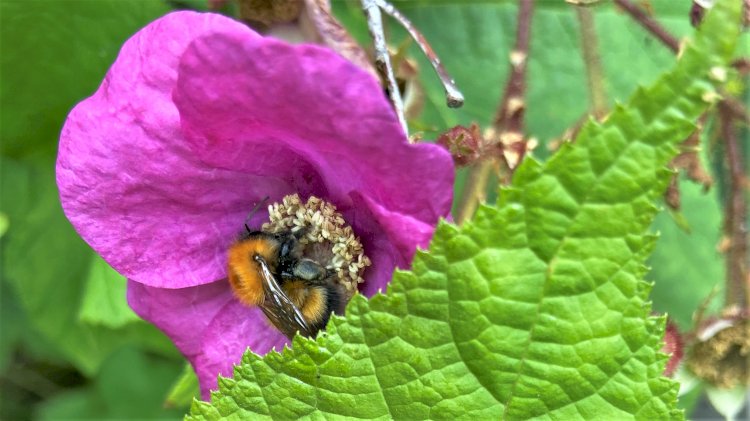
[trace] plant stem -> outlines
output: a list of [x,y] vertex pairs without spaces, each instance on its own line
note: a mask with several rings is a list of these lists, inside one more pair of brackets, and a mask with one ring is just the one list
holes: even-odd
[[727,283],[726,294],[726,305],[746,308],[750,302],[750,293],[748,273],[748,245],[747,214],[748,210],[745,198],[745,186],[747,182],[743,162],[743,155],[732,115],[725,104],[719,103],[720,130],[725,146],[726,161],[730,174],[727,204],[725,208],[725,234],[729,240],[726,252]]
[[369,31],[373,39],[375,51],[375,60],[376,68],[379,73],[388,86],[389,94],[399,121],[406,136],[409,137],[408,127],[404,112],[404,106],[400,91],[397,85],[385,39],[381,12],[377,0],[361,0],[362,7],[367,18]]
[[603,71],[599,53],[598,40],[595,28],[593,13],[589,7],[575,7],[581,30],[583,56],[587,74],[588,89],[590,96],[591,112],[597,119],[601,119],[607,113],[607,99]]
[[643,27],[660,40],[671,50],[676,54],[679,50],[679,41],[669,33],[655,20],[651,17],[642,9],[629,0],[613,0],[619,6]]
[[466,181],[464,185],[464,189],[459,202],[460,204],[455,214],[457,224],[461,224],[472,217],[477,208],[480,203],[485,201],[487,196],[487,188],[489,181],[493,164],[491,159],[481,159],[471,167]]
[[506,85],[500,105],[494,121],[494,129],[501,135],[509,133],[522,134],[524,126],[524,112],[526,107],[524,98],[526,85],[525,79],[528,60],[530,39],[531,19],[533,12],[533,0],[520,0],[517,22],[516,39],[514,48],[510,55],[511,73]]
[[[526,150],[523,132],[524,127],[525,93],[525,80],[529,50],[531,21],[533,10],[533,0],[520,0],[517,21],[516,40],[514,48],[510,55],[511,73],[506,84],[493,125],[494,136],[489,141],[500,144],[503,148],[513,148],[512,152],[517,155],[516,164],[521,161]],[[495,159],[505,160],[505,163],[511,171],[516,165],[508,165],[507,157],[503,155],[499,158],[486,157],[478,161],[470,170],[456,213],[456,221],[460,224],[472,216],[480,203],[486,199],[489,182]],[[512,143],[503,140],[519,140]]]
[[454,81],[446,71],[439,58],[425,38],[409,20],[392,5],[387,0],[375,0],[385,13],[392,17],[402,25],[427,57],[430,63],[437,74],[444,88],[446,95],[446,100],[448,107],[455,108],[462,107],[464,100],[463,94],[458,89]]

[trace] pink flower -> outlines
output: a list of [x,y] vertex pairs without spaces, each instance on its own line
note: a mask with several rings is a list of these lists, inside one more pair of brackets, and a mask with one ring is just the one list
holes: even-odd
[[[99,89],[71,112],[62,131],[57,166],[57,179],[64,211],[78,232],[107,262],[129,279],[128,300],[133,310],[168,334],[198,372],[204,397],[216,384],[217,374],[229,375],[247,347],[258,353],[280,348],[288,341],[267,322],[259,309],[242,306],[233,296],[226,278],[226,249],[243,229],[245,216],[262,197],[270,196],[272,203],[289,194],[314,195],[335,204],[361,240],[373,264],[366,272],[361,292],[369,296],[386,286],[395,267],[408,267],[417,246],[426,246],[440,217],[448,216],[452,198],[453,166],[448,152],[431,144],[409,145],[379,85],[370,75],[329,50],[313,45],[293,45],[262,37],[240,23],[219,15],[178,11],[157,20],[127,41]],[[260,211],[249,224],[258,228],[268,216]]]

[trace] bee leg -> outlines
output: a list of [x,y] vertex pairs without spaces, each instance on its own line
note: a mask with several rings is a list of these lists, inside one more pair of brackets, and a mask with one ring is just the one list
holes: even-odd
[[318,285],[324,285],[328,283],[329,275],[329,270],[313,260],[304,258],[298,260],[295,265],[281,272],[281,276],[282,280],[302,280],[305,284],[313,286]]

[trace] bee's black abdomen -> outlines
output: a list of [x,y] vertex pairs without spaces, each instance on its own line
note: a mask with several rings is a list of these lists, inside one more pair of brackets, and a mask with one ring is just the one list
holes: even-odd
[[321,318],[311,324],[311,328],[314,337],[318,331],[325,328],[329,320],[332,313],[340,314],[341,300],[341,295],[336,287],[332,285],[328,285],[324,287],[318,287],[325,291],[326,297],[325,303],[326,307],[325,312]]

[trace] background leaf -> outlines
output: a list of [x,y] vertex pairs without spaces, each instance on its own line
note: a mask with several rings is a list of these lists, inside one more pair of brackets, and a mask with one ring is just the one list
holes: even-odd
[[652,294],[655,310],[669,314],[684,332],[692,327],[692,315],[709,295],[714,287],[718,288],[713,304],[708,310],[716,310],[723,296],[724,264],[717,248],[721,232],[721,209],[717,199],[717,192],[713,190],[707,193],[702,192],[702,187],[692,182],[683,180],[680,184],[682,214],[686,219],[690,229],[689,233],[678,227],[669,213],[663,212],[658,215],[654,224],[654,229],[661,234],[655,249],[648,262],[651,269],[650,278],[659,280],[655,284]]
[[289,418],[305,416],[421,419],[434,417],[479,418],[622,418],[663,419],[683,416],[676,408],[677,383],[660,376],[667,356],[660,353],[663,319],[650,318],[646,299],[651,286],[643,280],[646,255],[652,250],[654,238],[646,232],[656,212],[654,203],[670,179],[665,166],[676,153],[675,145],[694,130],[693,122],[708,106],[706,94],[714,83],[707,77],[712,66],[724,66],[733,53],[738,31],[736,24],[740,4],[724,0],[715,6],[694,44],[685,51],[677,67],[649,88],[639,89],[626,106],[617,108],[603,124],[588,122],[573,145],[567,144],[544,165],[528,159],[516,172],[512,185],[502,192],[497,208],[482,207],[472,221],[459,228],[443,223],[439,227],[428,252],[419,252],[410,271],[397,273],[386,295],[377,295],[369,301],[358,295],[351,301],[345,318],[336,317],[316,342],[296,337],[292,349],[264,356],[247,353],[232,379],[220,379],[218,392],[212,394],[211,403],[194,403],[190,419],[216,419],[222,416]]
[[[95,304],[101,297],[84,298],[86,281],[94,284],[88,269],[95,255],[73,230],[61,211],[54,176],[54,162],[59,131],[68,112],[77,101],[93,92],[125,39],[152,19],[169,10],[162,1],[62,1],[11,1],[1,3],[3,55],[0,62],[3,79],[0,89],[2,141],[2,212],[9,217],[9,230],[2,239],[3,255],[3,277],[16,291],[33,326],[58,346],[60,351],[85,373],[92,375],[108,353],[121,344],[132,341],[143,343],[168,354],[177,355],[172,345],[160,332],[142,322],[130,325],[119,332],[79,323],[78,314],[82,302],[90,303],[82,311],[83,322],[99,319],[96,323],[107,326],[96,313],[118,311],[110,307]],[[124,304],[124,289],[120,289],[119,310]],[[108,327],[125,326],[122,318]],[[102,291],[90,286],[88,291],[97,295]],[[73,68],[77,77],[70,78]]]
[[[144,394],[156,396],[156,404],[141,398],[138,404],[128,400],[136,395],[121,394],[122,405],[128,404],[138,412],[129,412],[132,417],[169,416],[161,407],[161,401],[168,386],[176,377],[184,361],[167,338],[153,327],[137,319],[127,310],[123,286],[97,277],[113,277],[73,229],[61,211],[54,175],[56,152],[59,133],[69,110],[80,100],[93,93],[125,40],[148,22],[172,9],[163,0],[73,0],[59,1],[37,0],[3,0],[0,4],[0,110],[0,149],[2,156],[0,163],[0,214],[7,218],[8,228],[0,240],[2,251],[0,290],[2,297],[0,400],[0,419],[30,419],[39,400],[52,400],[66,390],[88,403],[95,388],[80,373],[99,379],[99,369],[112,353],[127,344],[143,358],[156,358],[146,354],[155,352],[174,364],[175,370],[161,373],[174,378],[142,382]],[[160,371],[142,364],[129,367],[130,376],[146,379]],[[96,418],[106,417],[111,406],[100,406]],[[87,412],[68,412],[67,418],[84,416]],[[75,406],[73,397],[68,403]]]
[[109,266],[106,262],[97,255],[92,258],[86,280],[86,285],[82,303],[80,309],[79,318],[81,322],[115,329],[141,320],[129,307],[126,300],[126,279]]
[[74,389],[60,394],[41,405],[38,414],[39,420],[108,419],[178,419],[182,411],[177,409],[162,409],[162,395],[153,391],[166,390],[171,382],[179,375],[180,362],[142,353],[137,349],[124,347],[111,354],[103,364],[92,384],[84,388]]
[[1,150],[4,156],[16,158],[42,154],[52,157],[56,154],[57,139],[65,117],[76,102],[89,95],[97,88],[124,41],[147,23],[170,10],[165,2],[158,0],[100,0],[96,1],[78,0],[55,1],[33,0],[4,0],[0,5],[2,20],[0,31],[4,51],[0,59],[3,81],[0,85],[0,124],[3,141]]
[[[34,328],[56,344],[58,352],[63,354],[84,373],[92,375],[104,358],[118,346],[133,341],[138,342],[170,355],[179,355],[166,337],[153,327],[139,320],[126,326],[122,329],[113,330],[79,322],[78,315],[89,267],[94,255],[73,230],[61,211],[54,185],[54,167],[43,165],[25,165],[6,159],[2,159],[2,184],[3,206],[11,221],[9,232],[3,239],[4,274],[8,282],[16,291]],[[18,230],[21,225],[26,229]],[[125,300],[124,291],[121,300]],[[62,252],[64,259],[59,258]]]

